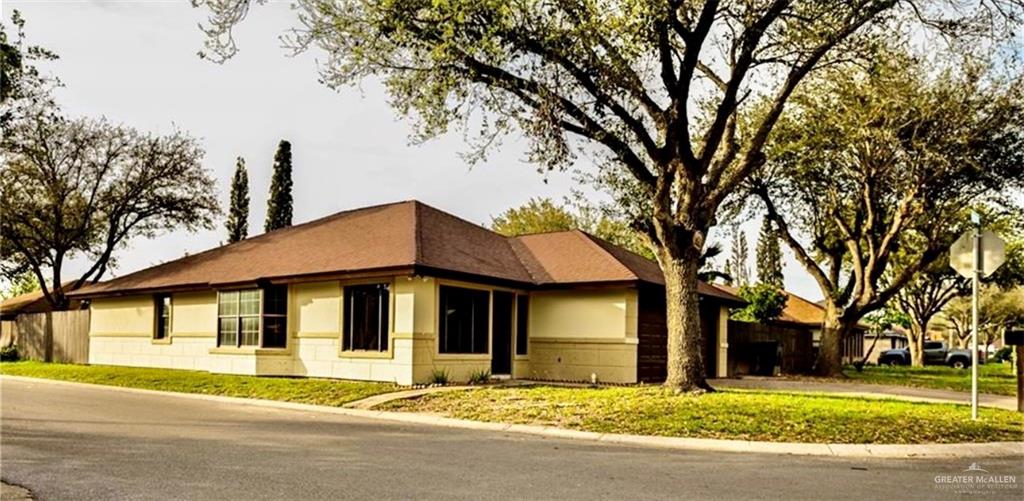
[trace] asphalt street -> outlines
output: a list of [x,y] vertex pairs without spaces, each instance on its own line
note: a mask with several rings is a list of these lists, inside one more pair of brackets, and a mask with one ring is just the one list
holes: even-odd
[[160,395],[134,394],[99,388],[4,380],[0,389],[0,475],[4,482],[28,488],[37,499],[507,499],[921,499],[964,498],[963,494],[936,483],[936,476],[959,474],[973,462],[993,474],[1015,477],[1014,489],[989,490],[973,488],[967,491],[989,499],[1020,499],[1024,492],[1024,458],[933,460],[863,460],[754,454],[671,451],[520,435],[403,424],[316,412],[273,409]]

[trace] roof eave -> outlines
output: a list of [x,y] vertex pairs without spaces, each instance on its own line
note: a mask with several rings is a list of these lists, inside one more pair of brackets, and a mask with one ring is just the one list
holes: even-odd
[[107,297],[119,297],[166,293],[198,292],[203,291],[257,286],[264,282],[275,284],[302,283],[346,279],[372,278],[383,276],[414,274],[414,266],[399,266],[341,272],[332,272],[264,277],[250,280],[227,282],[178,284],[166,286],[139,288],[130,288],[111,290],[102,290],[93,292],[83,289],[70,293],[68,297],[74,297],[78,299],[91,299]]

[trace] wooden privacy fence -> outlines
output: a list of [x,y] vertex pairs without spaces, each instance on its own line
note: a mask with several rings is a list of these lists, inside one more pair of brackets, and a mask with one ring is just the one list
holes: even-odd
[[39,360],[48,362],[87,363],[89,346],[89,310],[73,310],[19,315],[15,321],[3,321],[0,330],[0,346],[17,345],[21,358]]
[[789,374],[808,372],[812,367],[815,355],[813,344],[812,333],[806,329],[779,325],[742,322],[730,320],[728,324],[730,375],[747,374],[771,375],[776,365],[782,373]]

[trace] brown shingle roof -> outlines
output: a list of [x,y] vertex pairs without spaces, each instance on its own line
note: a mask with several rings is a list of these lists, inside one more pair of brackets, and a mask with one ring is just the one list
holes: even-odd
[[[788,291],[783,291],[787,297],[786,305],[781,315],[774,320],[785,322],[802,324],[816,327],[821,325],[824,320],[825,312],[825,308],[820,304],[825,301],[813,302]],[[720,285],[715,286],[734,294],[738,294],[738,288],[730,286]],[[869,329],[868,325],[862,323],[858,323],[857,327],[861,329]]]
[[[46,299],[41,288],[26,293],[9,298],[0,302],[0,316],[6,318],[15,316],[23,312],[30,312],[49,311],[51,307],[47,303]],[[70,291],[74,281],[66,281],[62,285],[66,292]],[[73,303],[72,308],[76,307]]]
[[[278,230],[153,267],[80,290],[76,294],[91,296],[181,288],[205,288],[270,279],[282,279],[394,269],[452,272],[528,285],[542,285],[623,282],[644,282],[663,284],[662,272],[654,262],[578,230],[509,238],[416,201],[408,201],[341,212],[324,218]],[[736,296],[701,282],[699,293],[737,301]]]
[[[537,284],[640,281],[664,286],[663,273],[656,262],[580,230],[527,235],[513,238],[511,243]],[[715,285],[698,282],[698,293],[741,304],[743,300]]]

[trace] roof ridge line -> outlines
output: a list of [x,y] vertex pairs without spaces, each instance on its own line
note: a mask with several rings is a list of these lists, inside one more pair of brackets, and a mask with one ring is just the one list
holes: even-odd
[[[512,236],[501,235],[504,239],[511,250],[517,261],[535,285],[540,285],[541,283],[538,276],[534,274],[524,261],[524,257],[523,254],[531,254],[526,246],[519,239],[524,235]],[[534,257],[534,261],[539,261]]]
[[412,204],[413,206],[413,234],[414,242],[413,265],[420,265],[422,257],[422,227],[420,219],[421,213],[421,202],[414,200]]
[[[597,248],[600,252],[612,261],[619,268],[635,279],[640,281],[640,277],[620,260],[601,245],[593,239],[596,238],[587,232],[577,228],[570,231],[586,241],[592,246]],[[607,242],[611,245],[616,245],[609,242]]]

